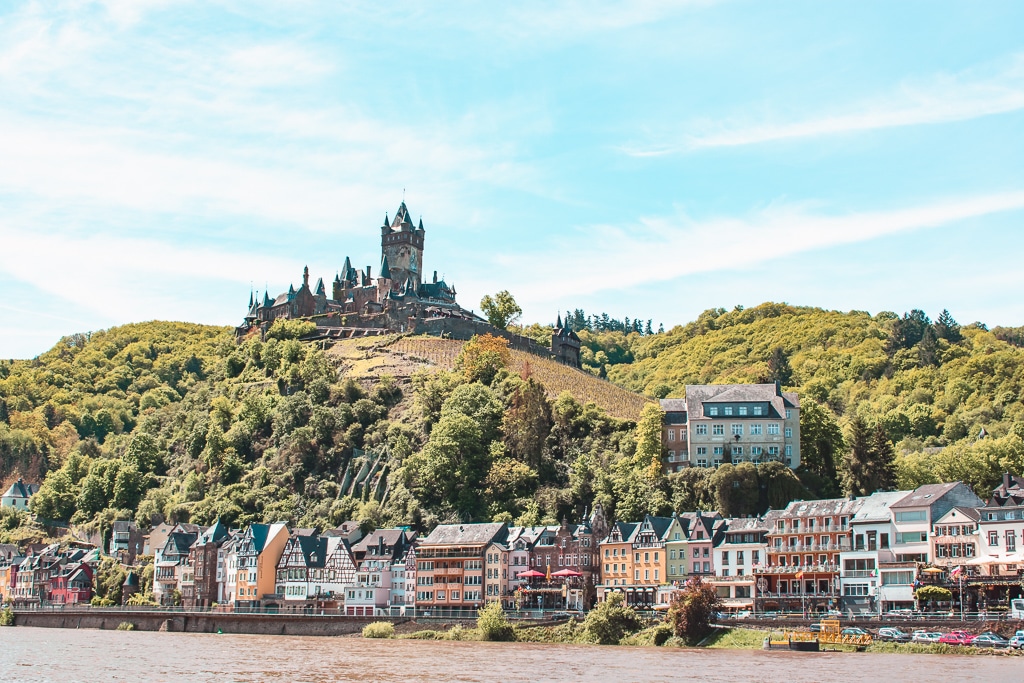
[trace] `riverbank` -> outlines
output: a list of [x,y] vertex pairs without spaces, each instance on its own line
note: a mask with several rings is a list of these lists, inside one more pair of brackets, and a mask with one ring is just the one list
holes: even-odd
[[110,683],[127,683],[141,679],[170,683],[221,683],[225,681],[245,681],[249,683],[342,683],[371,680],[380,682],[529,680],[534,683],[614,680],[618,683],[669,683],[688,677],[707,683],[740,683],[744,681],[782,680],[792,683],[814,683],[841,678],[844,683],[873,683],[883,676],[890,680],[937,681],[955,677],[959,683],[986,683],[1019,679],[1019,662],[1010,658],[912,655],[772,652],[736,649],[649,647],[598,647],[542,643],[505,643],[311,637],[72,630],[61,631],[25,627],[0,630],[0,681],[30,683],[106,681]]

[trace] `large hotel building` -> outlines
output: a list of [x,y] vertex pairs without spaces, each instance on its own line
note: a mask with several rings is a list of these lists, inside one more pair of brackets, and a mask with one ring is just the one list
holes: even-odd
[[662,435],[665,470],[669,472],[689,467],[716,467],[724,463],[781,461],[794,470],[800,465],[799,400],[797,393],[782,391],[778,384],[734,384],[730,385],[687,385],[685,399],[664,399],[660,402],[664,417]]

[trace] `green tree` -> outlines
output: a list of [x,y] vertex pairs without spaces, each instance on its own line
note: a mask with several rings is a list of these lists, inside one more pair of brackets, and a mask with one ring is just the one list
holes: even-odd
[[502,641],[506,642],[515,640],[515,633],[512,626],[508,620],[499,601],[490,601],[478,613],[477,625],[482,641]]
[[778,382],[784,386],[789,386],[792,382],[792,369],[789,361],[789,357],[785,350],[780,346],[776,346],[773,350],[768,360],[768,371],[767,380],[770,382]]
[[739,517],[758,513],[760,506],[760,495],[758,473],[755,465],[748,463],[740,463],[735,465],[726,463],[715,469],[711,477],[710,483],[715,492],[716,508],[724,517]]
[[671,627],[675,636],[684,639],[689,645],[695,645],[711,633],[713,620],[721,605],[715,586],[705,582],[697,575],[686,582],[682,590],[676,592],[670,604],[665,620]]
[[455,365],[464,375],[468,382],[480,382],[486,385],[490,385],[499,371],[508,367],[511,362],[511,353],[508,347],[508,340],[499,336],[487,334],[472,337],[463,347],[456,359]]
[[503,417],[502,428],[506,449],[509,454],[535,468],[540,465],[541,452],[554,424],[550,404],[543,386],[531,377],[517,386],[509,399],[509,405]]
[[819,493],[824,497],[830,497],[838,493],[838,484],[837,463],[846,449],[843,433],[830,409],[809,398],[803,398],[801,402],[800,421],[800,449],[801,461],[799,470],[811,473],[822,481],[824,490]]
[[880,490],[893,490],[897,482],[897,475],[894,450],[883,427],[878,423],[874,429],[869,429],[863,419],[855,415],[850,424],[850,450],[846,456],[843,480],[845,493],[857,496],[866,496]]
[[604,601],[598,604],[596,608],[590,611],[584,621],[582,626],[580,639],[584,642],[607,645],[617,644],[626,636],[639,630],[643,627],[643,622],[633,609],[625,604],[623,592],[606,592]]
[[960,326],[953,317],[948,310],[944,309],[934,324],[935,333],[938,338],[946,340],[951,343],[957,343],[963,340]]
[[493,296],[485,295],[480,302],[481,309],[490,324],[500,329],[505,329],[520,318],[522,314],[522,310],[513,297],[507,290],[502,290]]

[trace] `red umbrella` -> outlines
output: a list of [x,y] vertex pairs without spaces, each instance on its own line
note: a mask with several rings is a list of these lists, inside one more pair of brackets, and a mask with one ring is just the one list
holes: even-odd
[[545,574],[535,570],[529,570],[518,574],[518,578],[543,578],[546,576]]
[[564,569],[559,571],[552,574],[553,577],[583,577],[582,573],[574,570],[568,569]]

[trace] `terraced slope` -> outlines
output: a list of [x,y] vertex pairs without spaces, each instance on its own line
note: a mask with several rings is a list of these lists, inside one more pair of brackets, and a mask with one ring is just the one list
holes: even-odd
[[[358,378],[378,377],[386,374],[398,377],[408,377],[416,372],[433,368],[451,370],[465,341],[425,336],[388,336],[339,341],[328,352],[339,359],[346,375]],[[526,352],[513,350],[513,367],[520,373],[528,373],[543,384],[552,398],[568,390],[576,399],[584,403],[593,402],[609,414],[622,419],[636,420],[645,404],[650,400],[590,374]]]

